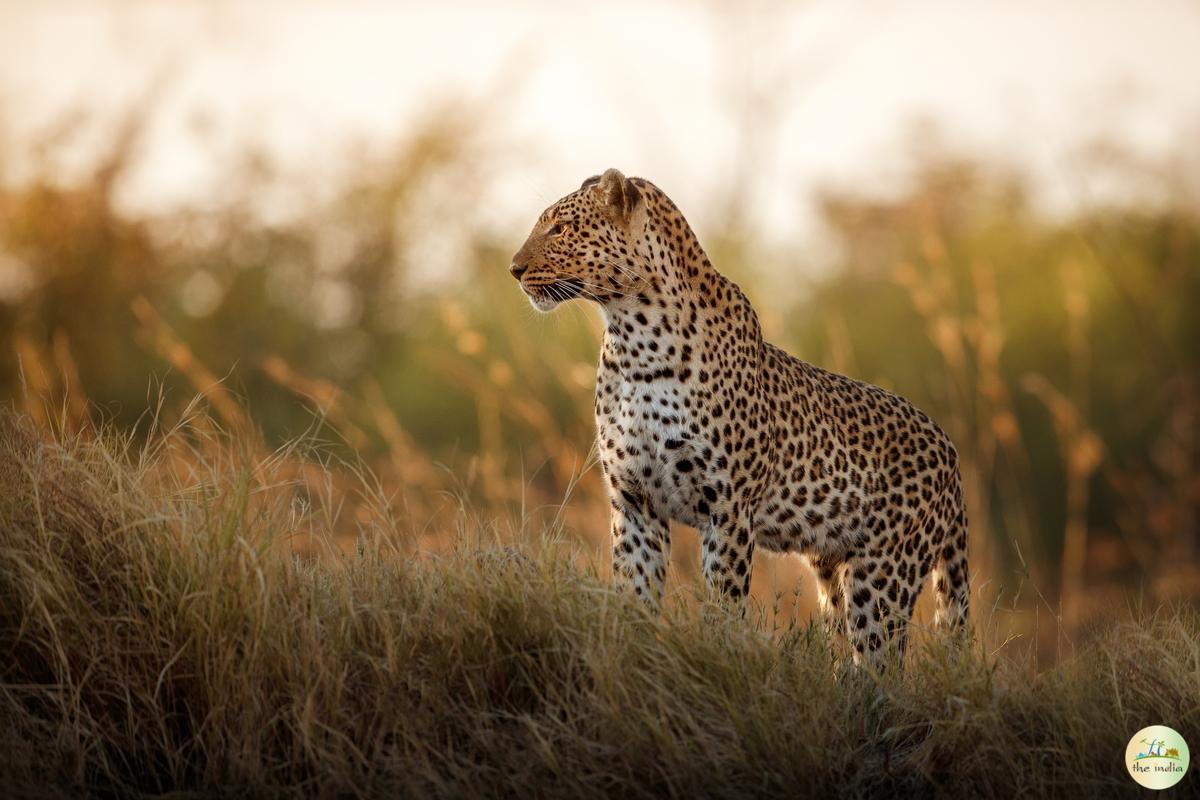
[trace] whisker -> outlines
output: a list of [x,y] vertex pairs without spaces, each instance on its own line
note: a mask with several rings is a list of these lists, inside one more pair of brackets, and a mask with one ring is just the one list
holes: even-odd
[[616,296],[623,297],[631,297],[635,296],[611,287],[584,281],[582,279],[574,278],[581,286],[587,287]]
[[613,261],[602,259],[601,263],[614,269],[629,279],[633,283],[627,288],[633,293],[627,296],[632,296],[637,293],[643,288],[649,285],[649,277],[636,275],[630,268]]
[[635,274],[628,266],[623,265],[618,262],[602,257],[600,262],[605,265],[614,268],[619,272],[636,281],[645,279]]
[[[645,278],[637,278],[628,268],[602,259],[602,264],[610,266],[634,280],[633,286],[619,288],[592,282],[576,276],[563,274],[550,275],[550,280],[543,283],[527,284],[532,288],[541,290],[560,303],[575,297],[585,297],[601,303],[606,299],[619,298],[635,298],[638,292],[647,282]],[[627,290],[632,287],[633,293]]]

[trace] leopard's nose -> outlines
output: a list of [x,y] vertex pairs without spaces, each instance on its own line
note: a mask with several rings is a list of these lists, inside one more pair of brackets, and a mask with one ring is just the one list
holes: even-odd
[[509,270],[513,277],[519,280],[526,270],[527,269],[527,265],[521,265],[514,261],[510,266]]

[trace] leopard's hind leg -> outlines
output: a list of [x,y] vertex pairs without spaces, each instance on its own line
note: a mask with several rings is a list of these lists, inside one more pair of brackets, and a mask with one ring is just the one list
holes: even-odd
[[952,479],[952,486],[943,494],[944,513],[938,523],[940,527],[939,547],[933,571],[933,582],[936,604],[935,623],[938,627],[949,630],[959,630],[965,628],[968,620],[970,590],[967,551],[967,522],[961,480],[956,473]]

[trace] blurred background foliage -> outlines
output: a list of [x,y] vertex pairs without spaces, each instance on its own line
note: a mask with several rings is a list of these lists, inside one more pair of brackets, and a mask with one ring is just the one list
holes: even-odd
[[[65,183],[41,175],[0,188],[0,395],[52,426],[87,432],[97,419],[144,430],[150,412],[169,420],[198,392],[231,430],[255,425],[275,445],[308,432],[325,441],[320,457],[376,476],[378,498],[304,497],[329,506],[348,542],[365,519],[361,504],[384,501],[405,514],[428,550],[454,542],[443,512],[467,504],[508,536],[532,535],[551,521],[595,554],[604,554],[607,508],[590,454],[592,385],[600,327],[595,311],[576,303],[547,318],[532,313],[505,269],[526,231],[453,233],[454,274],[417,278],[429,234],[468,216],[492,154],[469,114],[434,112],[382,157],[363,158],[329,195],[283,221],[257,214],[254,197],[288,187],[264,156],[248,154],[218,208],[136,216],[120,212],[113,197],[138,152],[139,116],[135,113],[87,179]],[[975,579],[983,602],[1055,618],[1053,639],[1133,598],[1194,600],[1200,593],[1200,209],[1184,191],[1160,203],[1093,208],[1068,216],[1038,210],[1022,175],[938,149],[918,156],[911,185],[889,199],[827,190],[817,204],[829,242],[816,264],[761,243],[742,219],[693,221],[719,268],[741,282],[757,304],[768,337],[809,361],[899,391],[925,409],[951,433],[966,463]],[[760,559],[755,592],[790,613],[812,603],[800,571],[790,559]],[[696,557],[683,532],[675,547],[674,583],[695,577]]]

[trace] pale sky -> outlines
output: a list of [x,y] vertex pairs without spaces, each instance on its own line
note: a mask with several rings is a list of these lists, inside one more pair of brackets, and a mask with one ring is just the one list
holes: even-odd
[[[813,189],[834,180],[881,192],[901,183],[909,167],[914,119],[931,118],[955,147],[1004,159],[1032,170],[1048,203],[1062,207],[1088,202],[1072,155],[1096,136],[1110,138],[1152,161],[1194,149],[1200,134],[1200,0],[1072,2],[747,3],[607,2],[592,5],[521,1],[501,3],[235,2],[175,0],[171,2],[0,2],[0,130],[17,153],[73,110],[90,112],[83,134],[56,164],[67,176],[85,162],[113,119],[161,76],[165,80],[139,167],[122,190],[122,201],[133,210],[164,211],[182,205],[219,202],[229,166],[248,142],[260,145],[290,173],[320,182],[357,150],[382,152],[430,107],[456,96],[491,100],[485,122],[498,154],[481,197],[479,223],[515,227],[518,240],[541,207],[610,165],[655,180],[696,218],[717,213],[716,197],[740,185],[747,217],[778,241],[803,238]],[[6,178],[19,180],[28,162],[6,164]]]

